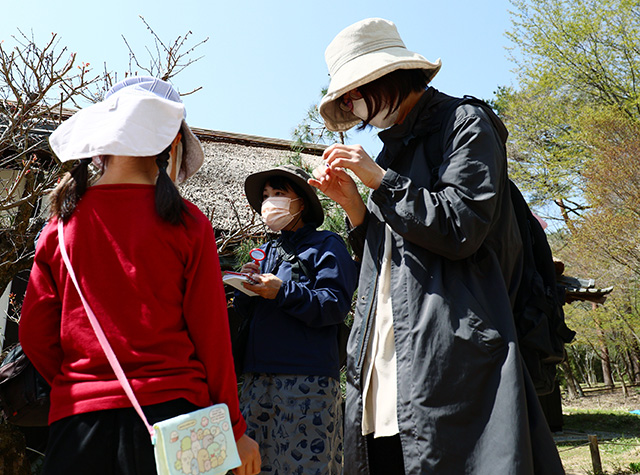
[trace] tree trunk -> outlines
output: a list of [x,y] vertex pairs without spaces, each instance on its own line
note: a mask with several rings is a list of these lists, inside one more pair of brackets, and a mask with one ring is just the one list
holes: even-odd
[[631,362],[632,369],[633,383],[636,384],[640,383],[640,358],[639,360],[640,349],[636,341],[632,346],[629,351],[629,358]]
[[619,376],[621,377],[621,381],[623,393],[624,398],[627,399],[629,394],[628,395],[628,390],[624,379],[624,375],[622,374]]
[[590,388],[594,386],[598,383],[598,378],[595,369],[595,360],[600,361],[600,356],[595,353],[588,355],[586,361],[587,365],[587,369],[588,383]]
[[[596,322],[597,332],[600,349],[600,355],[603,377],[604,386],[610,389],[614,389],[614,383],[612,375],[612,371],[610,357],[605,337],[604,331],[598,321],[594,319]],[[594,311],[597,307],[597,303],[593,302],[591,307]]]
[[567,391],[569,399],[576,399],[585,396],[579,384],[575,379],[567,356],[560,366],[562,367],[567,385]]
[[604,338],[599,337],[599,341],[601,348],[601,363],[603,376],[603,380],[604,386],[610,389],[614,389],[614,383],[612,375],[611,363],[609,353]]
[[[586,369],[582,367],[584,366],[580,360],[580,359],[576,354],[575,350],[571,346],[571,358],[574,364],[578,371],[580,377],[583,383],[590,387],[592,386],[586,374]],[[567,358],[570,356],[567,354]]]
[[623,358],[624,370],[622,376],[624,380],[625,375],[626,376],[630,385],[634,384],[634,372],[633,365],[630,352],[628,348],[621,352],[622,360]]

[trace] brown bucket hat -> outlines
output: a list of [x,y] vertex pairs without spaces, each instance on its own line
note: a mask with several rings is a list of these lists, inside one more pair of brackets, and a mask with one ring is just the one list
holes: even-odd
[[290,164],[286,164],[267,170],[255,173],[248,176],[245,181],[245,193],[248,201],[252,208],[259,214],[261,214],[262,198],[263,189],[267,181],[273,177],[279,176],[287,178],[297,185],[304,195],[305,200],[311,209],[307,211],[310,218],[317,226],[320,226],[324,220],[324,212],[314,187],[308,184],[307,180],[311,178],[308,173],[301,168]]

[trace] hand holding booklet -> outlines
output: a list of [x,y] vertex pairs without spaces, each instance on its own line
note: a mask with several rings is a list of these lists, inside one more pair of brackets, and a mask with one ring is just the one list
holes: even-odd
[[244,282],[255,282],[250,274],[228,271],[223,272],[223,283],[230,285],[244,293],[249,296],[256,296],[259,295],[250,290],[245,288],[242,284]]

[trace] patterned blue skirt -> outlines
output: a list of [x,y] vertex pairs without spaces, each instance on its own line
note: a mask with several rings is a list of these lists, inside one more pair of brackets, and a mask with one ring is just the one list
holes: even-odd
[[241,390],[240,403],[242,413],[248,425],[247,434],[259,444],[262,461],[262,473],[276,475],[294,474],[299,475],[336,475],[342,472],[343,436],[341,395],[339,382],[332,378],[324,376],[265,374],[250,373],[244,375],[244,382]]

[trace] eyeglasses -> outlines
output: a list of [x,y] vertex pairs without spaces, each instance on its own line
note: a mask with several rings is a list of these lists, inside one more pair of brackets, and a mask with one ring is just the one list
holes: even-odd
[[341,109],[346,112],[351,112],[353,109],[353,101],[358,100],[363,98],[362,94],[356,89],[351,90],[344,94],[340,100],[340,104],[339,105]]

